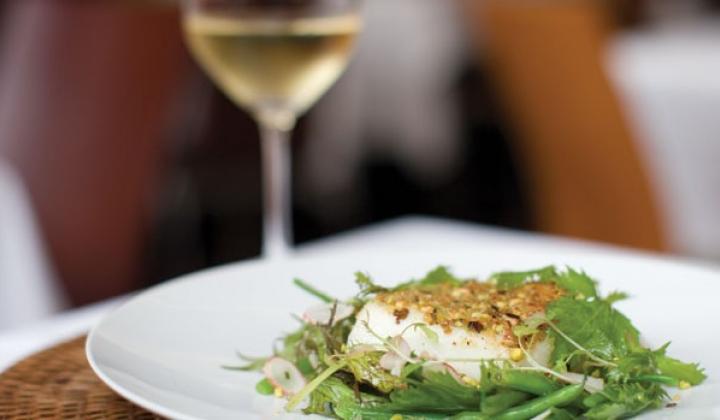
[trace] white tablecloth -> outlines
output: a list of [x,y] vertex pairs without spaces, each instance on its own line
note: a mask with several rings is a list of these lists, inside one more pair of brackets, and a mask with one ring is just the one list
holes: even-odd
[[651,178],[673,250],[682,254],[720,260],[720,150],[720,20],[707,18],[703,20],[688,20],[622,34],[611,45],[609,59],[609,73],[617,88]]
[[[599,253],[618,253],[616,248],[540,235],[488,227],[478,225],[423,217],[408,217],[356,230],[304,245],[298,251],[299,255],[322,255],[326,256],[389,252],[411,249],[439,250],[454,246],[473,245],[480,243],[496,243],[525,244],[530,243],[547,248],[556,248],[559,253],[580,247]],[[33,325],[0,334],[0,371],[33,352],[60,341],[72,338],[85,332],[101,319],[107,313],[128,297],[124,297],[64,313]]]

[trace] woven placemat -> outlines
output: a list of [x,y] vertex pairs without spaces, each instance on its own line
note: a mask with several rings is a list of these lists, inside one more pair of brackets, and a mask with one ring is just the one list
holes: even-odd
[[159,419],[161,418],[134,405],[116,394],[101,382],[91,369],[86,359],[84,349],[85,337],[81,337],[35,354],[21,361],[0,375],[0,419],[38,419],[61,418],[86,419]]

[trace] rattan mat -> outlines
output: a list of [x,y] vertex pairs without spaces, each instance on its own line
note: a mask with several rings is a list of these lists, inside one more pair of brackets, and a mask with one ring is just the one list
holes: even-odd
[[84,419],[156,419],[160,418],[134,405],[116,394],[101,382],[91,369],[85,357],[84,349],[85,337],[81,337],[32,355],[21,361],[0,375],[0,420],[13,419],[42,419],[61,418]]

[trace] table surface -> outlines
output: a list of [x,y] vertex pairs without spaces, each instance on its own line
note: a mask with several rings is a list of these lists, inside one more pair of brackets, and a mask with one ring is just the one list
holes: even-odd
[[[561,252],[577,251],[579,247],[586,251],[598,254],[642,253],[609,246],[548,236],[441,219],[422,217],[407,217],[358,229],[303,245],[297,251],[297,256],[334,256],[389,252],[400,250],[417,249],[421,245],[425,250],[442,249],[452,246],[475,245],[480,243],[526,244],[530,243]],[[28,355],[58,342],[75,337],[86,332],[106,314],[129,297],[125,296],[63,313],[40,322],[0,334],[0,372],[17,361]]]

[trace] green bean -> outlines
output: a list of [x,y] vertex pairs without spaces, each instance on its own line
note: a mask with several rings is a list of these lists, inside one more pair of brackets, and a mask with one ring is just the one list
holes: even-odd
[[540,373],[515,370],[504,370],[500,375],[498,384],[511,389],[525,392],[540,396],[547,395],[563,387],[558,383]]
[[592,408],[602,403],[607,400],[607,397],[600,393],[595,393],[583,399],[582,403],[584,407],[588,408]]
[[547,420],[572,420],[576,418],[578,416],[576,416],[571,412],[567,410],[563,409],[553,408],[550,414],[547,418]]
[[454,420],[488,420],[491,418],[490,417],[480,412],[474,412],[468,411],[466,412],[462,412],[458,414],[457,414],[450,419]]
[[[444,420],[448,418],[446,414],[438,413],[432,413],[414,412],[409,414],[405,413],[390,413],[380,410],[381,411],[370,409],[349,410],[342,413],[335,413],[342,418],[347,418],[367,420],[393,420],[399,417],[403,420]],[[477,419],[473,417],[469,417],[462,419],[464,420]],[[486,418],[481,418],[481,420],[490,420]]]
[[678,379],[669,376],[661,375],[642,375],[633,379],[636,381],[642,381],[653,382],[674,387],[678,387],[679,383]]
[[583,384],[564,386],[563,388],[545,396],[539,397],[519,406],[506,410],[494,419],[497,420],[520,420],[529,419],[542,413],[551,408],[568,404],[572,402],[582,395],[583,391]]
[[530,398],[530,394],[524,392],[513,390],[505,390],[497,393],[497,394],[484,398],[481,403],[481,412],[487,415],[491,416],[499,413],[524,401]]

